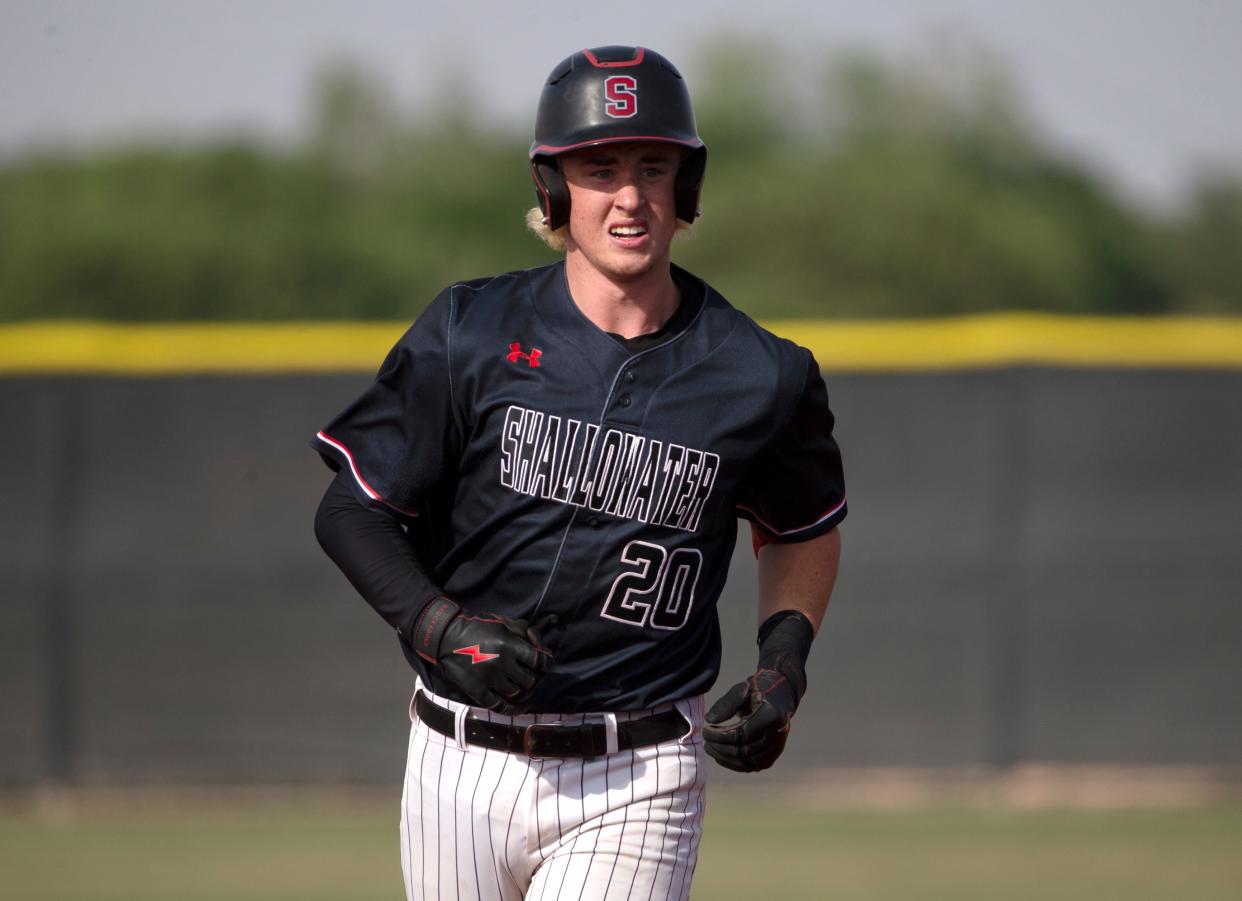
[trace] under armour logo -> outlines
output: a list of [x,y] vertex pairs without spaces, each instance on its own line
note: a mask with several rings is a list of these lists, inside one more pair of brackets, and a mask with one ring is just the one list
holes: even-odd
[[460,648],[453,651],[453,653],[471,657],[472,666],[497,658],[499,654],[487,653],[481,652],[478,644],[471,646]]
[[509,346],[509,351],[507,358],[509,362],[514,363],[521,359],[525,359],[530,367],[535,368],[540,366],[539,360],[543,352],[538,347],[533,347],[529,354],[522,351],[520,342],[512,342]]

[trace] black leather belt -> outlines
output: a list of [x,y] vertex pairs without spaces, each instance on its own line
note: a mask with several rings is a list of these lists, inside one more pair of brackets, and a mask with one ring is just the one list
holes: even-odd
[[[465,740],[468,744],[525,755],[532,758],[598,757],[607,753],[606,734],[604,724],[565,725],[556,723],[542,723],[520,726],[483,720],[467,715],[464,721]],[[689,725],[681,713],[673,709],[649,717],[618,723],[617,730],[618,749],[623,750],[648,746],[678,738],[689,730]],[[455,737],[455,713],[433,702],[419,690],[415,703],[418,717],[436,732],[451,738]]]

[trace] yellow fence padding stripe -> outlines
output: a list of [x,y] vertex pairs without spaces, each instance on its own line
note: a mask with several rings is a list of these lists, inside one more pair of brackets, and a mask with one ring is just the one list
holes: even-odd
[[[1059,367],[1206,368],[1242,369],[1242,317],[1077,317],[1034,314],[1001,313],[925,320],[782,320],[765,322],[766,327],[811,349],[825,370],[839,372],[919,372],[1034,365]],[[148,324],[54,321],[0,324],[0,375],[83,374],[138,376],[213,374],[269,374],[373,372],[409,323],[320,322]],[[523,338],[538,344],[538,335]]]
[[939,319],[878,321],[776,321],[764,323],[773,331],[812,349],[825,369],[836,371],[929,371],[1031,365],[1074,367],[1195,368],[1242,368],[1242,317],[1076,317],[1039,314],[1001,313]]
[[248,374],[374,371],[410,323],[380,322],[330,322],[135,324],[44,321],[0,326],[0,374],[68,374],[79,373],[142,376],[206,374]]

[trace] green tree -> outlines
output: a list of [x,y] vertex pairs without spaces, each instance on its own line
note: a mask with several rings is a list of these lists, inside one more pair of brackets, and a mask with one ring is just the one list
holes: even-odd
[[[1242,182],[1220,177],[1203,182],[1182,217],[1164,217],[1126,204],[1088,167],[1051,149],[998,60],[974,47],[935,47],[899,62],[860,52],[784,53],[779,42],[717,37],[687,72],[710,153],[701,221],[673,253],[679,262],[707,276],[736,304],[757,316],[919,316],[1006,309],[1107,313],[1201,310],[1242,313],[1242,274],[1236,248],[1242,240]],[[238,139],[190,146],[137,145],[12,160],[0,168],[0,318],[91,317],[122,319],[411,318],[447,283],[556,259],[524,229],[523,214],[533,201],[526,161],[527,136],[481,126],[464,73],[445,73],[441,109],[403,113],[380,81],[357,66],[337,61],[316,76],[314,113],[303,145],[285,150]]]

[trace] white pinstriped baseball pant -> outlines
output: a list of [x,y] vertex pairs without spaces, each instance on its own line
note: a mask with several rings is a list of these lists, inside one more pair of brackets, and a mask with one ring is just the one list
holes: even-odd
[[[592,758],[538,759],[464,744],[433,731],[416,718],[411,702],[411,727],[400,822],[402,865],[408,901],[565,901],[639,898],[660,901],[688,898],[702,830],[706,766],[702,739],[703,701],[700,697],[616,717],[618,721],[642,717],[676,706],[692,725],[685,736],[665,743]],[[505,716],[470,707],[470,714],[508,723],[563,722],[572,725],[604,719],[594,714]],[[465,706],[420,689],[439,705],[457,711]]]

